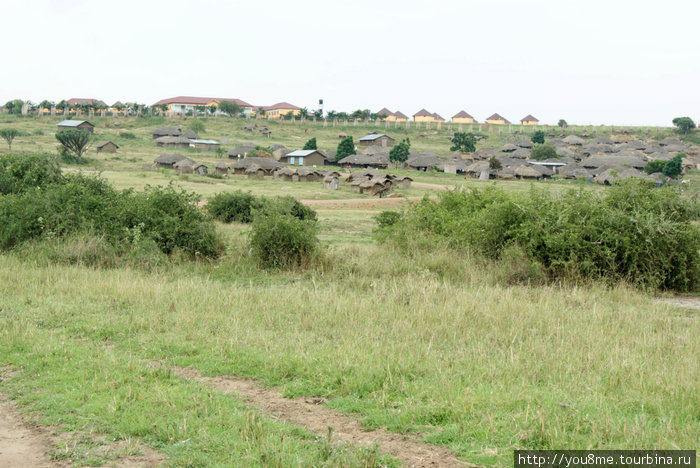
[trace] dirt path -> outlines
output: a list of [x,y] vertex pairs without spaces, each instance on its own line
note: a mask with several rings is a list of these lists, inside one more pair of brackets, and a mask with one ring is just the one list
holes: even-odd
[[670,298],[663,298],[657,299],[657,302],[664,303],[674,306],[683,308],[687,308],[691,309],[700,310],[700,297],[672,297]]
[[51,445],[50,440],[41,434],[39,430],[30,427],[23,422],[13,403],[0,400],[0,467],[45,468],[63,467],[67,465],[49,461],[46,449]]
[[371,447],[374,443],[379,443],[379,449],[403,461],[407,467],[421,468],[430,467],[472,467],[477,466],[459,461],[454,454],[446,448],[427,444],[408,436],[388,432],[382,429],[370,431],[363,429],[356,419],[336,412],[323,406],[323,400],[316,398],[303,398],[291,399],[285,398],[278,392],[264,388],[254,381],[224,376],[218,377],[206,377],[194,369],[188,368],[174,367],[172,372],[181,377],[205,383],[225,393],[235,393],[243,397],[263,411],[277,416],[284,421],[305,427],[320,436],[325,436],[330,425],[333,429],[332,435],[335,440]]

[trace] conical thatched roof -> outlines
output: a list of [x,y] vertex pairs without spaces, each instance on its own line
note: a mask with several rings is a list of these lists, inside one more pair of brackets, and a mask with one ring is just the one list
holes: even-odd
[[604,137],[597,137],[591,141],[591,143],[596,144],[606,144],[611,145],[614,143],[613,142],[610,138]]
[[519,149],[511,153],[511,158],[526,159],[530,157],[531,150],[523,148],[519,148]]
[[555,147],[556,153],[558,155],[564,157],[569,157],[573,158],[580,157],[578,154],[570,150],[566,147]]
[[229,163],[224,161],[217,161],[215,165],[215,168],[218,169],[229,169]]
[[522,165],[524,166],[517,167],[514,172],[516,176],[523,178],[538,178],[542,177],[542,174],[531,166],[527,165]]
[[683,143],[681,140],[673,138],[666,138],[660,141],[661,146],[679,145],[683,145]]
[[184,137],[190,139],[199,139],[199,135],[193,131],[191,130],[187,130],[181,135]]
[[155,163],[165,165],[172,165],[181,160],[188,159],[184,155],[180,154],[162,154],[154,160]]
[[521,148],[525,148],[528,149],[533,147],[533,143],[529,140],[521,139],[516,142],[516,145]]
[[518,146],[509,143],[502,146],[500,149],[501,152],[512,152],[517,150],[518,148]]
[[181,127],[168,126],[164,126],[156,129],[151,132],[155,137],[168,136],[179,136],[182,134]]
[[499,154],[495,149],[491,148],[479,148],[473,153],[475,159],[489,159],[489,158],[498,156]]
[[227,155],[232,156],[237,156],[246,154],[255,150],[255,144],[251,142],[248,142],[237,146],[226,153]]
[[193,167],[200,165],[195,161],[189,158],[185,157],[185,158],[180,160],[173,164],[174,169],[175,168],[188,167],[188,166]]
[[587,155],[598,153],[614,153],[614,146],[607,144],[603,144],[591,143],[584,146],[582,150],[582,154]]
[[636,155],[620,154],[596,154],[581,160],[581,166],[588,168],[598,168],[607,165],[614,167],[621,167],[625,166],[630,167],[643,168],[647,163],[646,159]]
[[229,166],[232,168],[246,168],[253,164],[255,164],[267,171],[271,171],[277,168],[284,167],[283,164],[270,158],[247,157],[242,159],[235,161]]
[[575,135],[570,135],[566,137],[562,139],[562,141],[569,145],[575,145],[580,146],[584,144],[585,140]]
[[596,176],[595,178],[596,182],[602,185],[609,185],[619,180],[630,178],[638,178],[649,179],[648,175],[640,171],[633,168],[611,168]]
[[152,140],[159,144],[188,144],[189,146],[190,141],[189,139],[181,136],[162,136]]

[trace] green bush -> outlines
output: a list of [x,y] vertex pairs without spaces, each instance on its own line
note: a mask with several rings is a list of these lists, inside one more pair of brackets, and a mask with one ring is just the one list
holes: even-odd
[[556,149],[552,145],[548,144],[535,144],[531,151],[530,158],[538,161],[555,158],[559,158],[559,156],[556,152]]
[[675,157],[665,163],[662,171],[664,175],[671,178],[675,178],[682,173],[682,158],[686,156],[686,153],[679,152]]
[[21,193],[27,190],[35,188],[41,189],[53,184],[60,183],[63,181],[60,168],[55,157],[50,155],[36,155],[38,154],[27,155],[7,154],[0,157],[0,194]]
[[317,215],[315,211],[291,196],[283,196],[266,201],[263,206],[263,210],[268,211],[273,210],[286,215],[290,215],[298,219],[308,221],[317,221]]
[[645,288],[693,291],[700,285],[700,228],[693,223],[698,217],[697,208],[670,188],[655,189],[650,181],[630,180],[611,187],[605,195],[582,190],[572,190],[562,195],[534,191],[528,195],[508,194],[496,189],[444,192],[437,201],[426,198],[405,213],[396,223],[382,230],[379,240],[393,243],[405,250],[411,250],[418,242],[422,248],[447,246],[457,250],[469,249],[496,260],[501,259],[504,251],[522,252],[521,272],[531,272],[538,277],[543,273],[550,279],[603,279],[609,281],[625,281]]
[[250,238],[250,244],[251,252],[258,264],[265,268],[290,268],[307,266],[312,260],[319,250],[318,231],[317,222],[310,220],[303,220],[274,209],[259,212],[255,217]]
[[261,200],[248,192],[239,191],[233,192],[225,192],[217,194],[208,200],[207,209],[212,216],[216,219],[226,223],[234,222],[245,223],[251,223],[253,220],[254,211],[262,206]]
[[539,130],[534,132],[531,138],[531,141],[536,144],[544,144],[545,142],[545,135],[544,131]]
[[644,168],[644,170],[647,174],[660,173],[662,172],[664,167],[666,163],[666,161],[660,160],[653,160],[655,161],[650,161]]
[[102,179],[77,175],[64,176],[61,182],[46,186],[42,189],[10,194],[0,198],[0,249],[7,249],[34,238],[62,238],[79,233],[103,238],[112,245],[137,245],[145,239],[152,241],[165,255],[180,251],[192,256],[216,257],[220,253],[221,243],[216,235],[213,223],[196,207],[197,195],[171,188],[147,187],[144,192],[118,191]]
[[401,213],[394,211],[386,210],[375,216],[375,219],[379,228],[383,228],[387,227],[392,226],[398,222],[401,218]]

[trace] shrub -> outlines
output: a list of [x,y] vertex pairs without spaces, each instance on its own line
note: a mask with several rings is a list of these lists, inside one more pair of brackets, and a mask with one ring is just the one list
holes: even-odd
[[353,141],[352,136],[348,136],[341,141],[338,146],[335,158],[336,162],[350,155],[355,154],[355,149]]
[[204,133],[205,131],[205,126],[203,121],[195,119],[190,122],[188,126],[190,130],[191,130],[196,133]]
[[531,141],[536,144],[544,144],[545,142],[545,135],[544,131],[538,130],[539,131],[535,131],[531,138]]
[[682,173],[682,158],[686,156],[686,153],[679,152],[675,157],[665,163],[662,171],[664,175],[671,178],[675,178]]
[[444,192],[437,201],[426,198],[405,213],[398,221],[382,230],[379,239],[410,250],[415,242],[422,242],[422,247],[447,246],[457,250],[469,249],[496,260],[501,259],[504,252],[510,252],[508,262],[518,264],[519,276],[531,274],[535,280],[543,274],[552,279],[603,279],[609,281],[625,281],[645,288],[693,291],[700,283],[700,228],[692,222],[698,218],[696,207],[671,188],[655,189],[648,180],[628,180],[611,187],[605,195],[581,190],[571,190],[563,195],[534,191],[528,195],[510,194],[494,189]]
[[136,135],[134,133],[130,132],[124,132],[124,131],[119,133],[119,136],[122,138],[130,140],[136,139]]
[[50,155],[25,155],[7,154],[0,157],[0,194],[21,193],[32,188],[45,188],[50,185],[63,182],[63,177],[59,166],[55,157]]
[[476,138],[473,133],[459,132],[455,132],[451,140],[452,144],[450,151],[469,152],[474,152],[476,148]]
[[296,199],[290,196],[283,196],[268,201],[262,206],[265,211],[273,210],[285,215],[289,215],[301,220],[313,221],[317,221],[317,214],[314,210],[300,202]]
[[249,242],[252,254],[256,261],[264,268],[283,268],[302,267],[308,265],[319,250],[319,242],[317,237],[318,227],[315,221],[299,219],[272,209],[259,213],[255,218]]
[[317,142],[315,137],[313,137],[307,141],[302,149],[305,150],[316,150],[317,148]]
[[556,149],[552,145],[548,144],[536,144],[531,151],[530,158],[534,159],[539,161],[548,159],[557,158],[559,157],[556,152]]
[[394,211],[388,210],[384,210],[379,215],[375,216],[375,219],[379,228],[383,228],[391,226],[397,223],[401,218],[401,213]]
[[147,187],[144,192],[136,194],[130,191],[119,192],[102,179],[77,175],[66,176],[61,182],[49,185],[42,190],[32,190],[0,197],[0,249],[7,249],[34,238],[61,238],[79,233],[101,237],[114,246],[134,246],[146,240],[152,241],[166,255],[178,250],[193,256],[217,257],[221,248],[221,243],[215,233],[214,226],[196,206],[197,195],[171,188]]
[[243,192],[239,190],[235,192],[220,193],[209,199],[207,209],[214,218],[226,223],[234,222],[245,223],[251,223],[253,220],[254,211],[260,208],[262,204],[260,200],[249,192]]
[[666,161],[660,160],[653,160],[655,161],[650,161],[644,168],[644,170],[647,174],[660,173],[662,172],[665,165],[666,165]]

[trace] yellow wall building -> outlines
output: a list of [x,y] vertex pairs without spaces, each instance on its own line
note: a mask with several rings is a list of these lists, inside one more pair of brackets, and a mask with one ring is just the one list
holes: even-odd
[[454,115],[451,119],[453,123],[462,124],[471,124],[476,123],[476,120],[470,115],[463,110],[458,113]]
[[496,113],[486,119],[486,123],[491,124],[500,125],[511,124],[508,120]]
[[529,114],[520,121],[521,125],[537,125],[539,124],[539,120]]
[[269,106],[262,107],[265,112],[265,117],[272,119],[280,119],[289,114],[293,114],[295,116],[300,116],[300,108],[289,103],[285,102],[282,102]]

